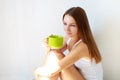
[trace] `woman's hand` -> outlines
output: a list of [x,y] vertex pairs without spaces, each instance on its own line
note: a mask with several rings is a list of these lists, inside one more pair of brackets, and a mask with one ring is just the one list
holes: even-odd
[[43,67],[41,67],[37,68],[34,72],[34,74],[45,77],[49,77],[50,75],[50,74],[47,68]]
[[51,48],[50,47],[48,44],[48,38],[46,38],[42,41],[41,45],[45,48],[47,52],[49,52]]
[[35,78],[39,77],[37,76],[50,78],[54,76],[55,76],[54,71],[55,71],[54,68],[50,69],[49,67],[39,67],[34,70],[34,75],[37,77]]

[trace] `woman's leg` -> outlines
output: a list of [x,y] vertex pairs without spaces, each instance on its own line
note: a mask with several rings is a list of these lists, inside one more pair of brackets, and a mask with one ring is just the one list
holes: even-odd
[[[83,76],[81,75],[79,71],[75,68],[76,67],[72,65],[72,66],[69,67],[63,70],[59,73],[53,77],[51,78],[46,78],[41,76],[37,74],[35,74],[36,80],[57,80],[60,75],[61,80],[84,80]],[[51,53],[50,51],[46,57],[46,59],[44,65],[44,66],[48,66],[52,68],[49,69],[54,68],[55,68],[55,66],[57,63],[59,61],[65,57],[65,55],[64,54],[59,52],[51,51]]]
[[[58,75],[56,75],[50,78],[41,76],[39,74],[35,73],[35,80],[58,80]],[[45,70],[40,70],[40,67],[34,70],[36,71],[34,72],[39,72],[37,71],[41,72]]]
[[[38,80],[58,80],[59,74],[61,73],[59,73],[54,76],[50,78],[44,77],[39,75],[39,74],[43,74],[43,72],[46,73],[50,70],[55,68],[55,67],[60,59],[61,58],[64,56],[61,54],[57,54],[56,52],[52,51],[50,51],[45,57],[45,59],[42,67],[39,67],[34,70],[35,79]],[[47,67],[47,71],[45,68],[43,67]]]
[[61,80],[84,80],[84,78],[80,72],[74,67],[76,66],[72,66],[68,67],[68,68],[61,71],[61,77],[60,75]]
[[[61,71],[59,77],[60,75],[61,80],[84,80],[83,76],[82,75],[79,71],[80,70],[76,69],[77,68],[73,65]],[[57,52],[53,54],[56,55],[55,57],[59,60],[57,61],[59,61],[65,57],[66,56],[62,53]]]

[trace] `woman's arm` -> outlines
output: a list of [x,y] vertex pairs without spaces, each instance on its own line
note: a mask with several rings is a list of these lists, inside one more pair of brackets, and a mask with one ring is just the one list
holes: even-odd
[[61,71],[71,66],[78,60],[83,57],[86,57],[88,53],[89,52],[87,47],[85,43],[81,42],[82,43],[78,45],[73,49],[71,50],[69,54],[59,61],[57,67],[58,65],[57,69],[52,72],[54,74],[51,74],[51,77],[57,74]]
[[[87,53],[88,55],[88,49],[85,43],[83,42],[82,42],[79,44],[74,48],[70,51],[70,53],[61,59],[59,61],[57,65],[55,66],[54,67],[52,71],[51,69],[50,73],[49,71],[47,75],[43,75],[41,76],[51,77],[57,74],[63,70],[74,64],[76,61],[85,56],[86,56]],[[62,54],[64,54],[58,51],[53,51],[57,54],[57,53]],[[51,63],[52,65],[52,62]],[[55,67],[56,67],[56,68],[55,69]],[[49,74],[49,75],[48,76],[48,74]]]
[[83,57],[89,56],[88,55],[89,52],[87,46],[84,42],[81,42],[81,43],[71,50],[69,54],[61,60],[59,61],[59,65],[61,69],[61,70],[67,68],[72,65],[78,60]]

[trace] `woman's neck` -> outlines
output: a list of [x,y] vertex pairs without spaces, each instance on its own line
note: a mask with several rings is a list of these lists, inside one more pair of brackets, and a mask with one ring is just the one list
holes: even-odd
[[79,36],[74,36],[76,37],[71,37],[71,40],[74,44],[82,38]]

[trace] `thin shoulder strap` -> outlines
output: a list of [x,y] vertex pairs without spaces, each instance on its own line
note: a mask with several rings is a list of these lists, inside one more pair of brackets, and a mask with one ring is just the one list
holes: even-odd
[[81,41],[82,43],[82,39],[81,39],[75,43],[72,48],[73,48],[79,44]]
[[71,39],[70,37],[67,41],[67,45],[69,45],[69,44],[71,40]]

